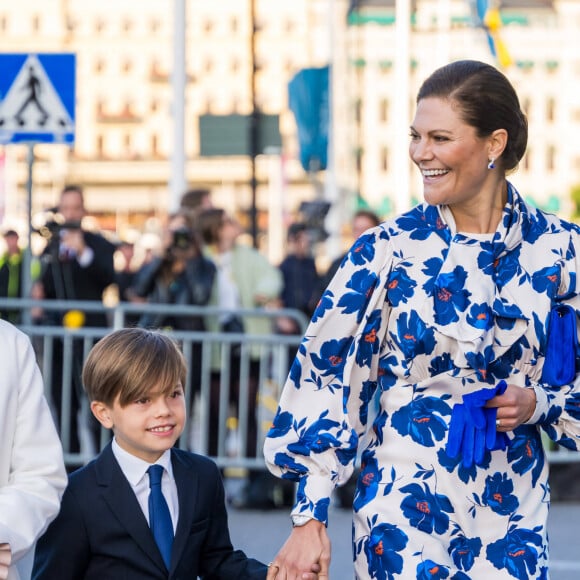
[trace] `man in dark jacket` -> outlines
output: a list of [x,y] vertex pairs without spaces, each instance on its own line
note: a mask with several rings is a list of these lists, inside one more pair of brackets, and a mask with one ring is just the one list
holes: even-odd
[[[114,244],[100,234],[83,229],[82,221],[86,213],[82,188],[76,184],[65,187],[61,193],[57,209],[60,218],[51,229],[52,234],[41,257],[41,275],[33,290],[33,295],[40,298],[58,300],[102,301],[104,291],[114,280]],[[80,444],[77,423],[77,417],[83,395],[80,373],[83,357],[82,339],[74,340],[72,361],[73,365],[70,413],[70,439],[62,442],[66,452],[79,452]],[[108,327],[108,322],[104,310],[96,312],[68,310],[45,312],[42,323],[57,326],[70,326],[73,321],[75,326],[98,327]],[[54,344],[51,389],[52,398],[62,434],[63,422],[62,412],[63,396],[63,340],[55,339]],[[92,421],[90,431],[95,439],[96,422]]]

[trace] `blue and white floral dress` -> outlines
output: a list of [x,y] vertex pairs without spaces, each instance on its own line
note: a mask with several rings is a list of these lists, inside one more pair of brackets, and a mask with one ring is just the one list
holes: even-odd
[[[361,455],[361,471],[354,500],[353,542],[356,579],[467,579],[548,578],[548,550],[546,524],[549,506],[548,468],[541,441],[541,431],[567,448],[580,449],[580,381],[559,388],[541,383],[549,310],[558,301],[568,302],[578,311],[578,227],[526,205],[511,184],[503,217],[494,235],[459,234],[448,208],[422,205],[365,233],[354,244],[320,302],[290,372],[273,425],[263,446],[269,469],[278,476],[299,481],[297,502],[292,512],[327,522],[331,491],[350,477],[358,448]],[[452,408],[467,393],[495,385],[501,380],[536,390],[537,409],[530,421],[509,434],[510,444],[506,450],[487,451],[482,465],[467,468],[445,451]]]

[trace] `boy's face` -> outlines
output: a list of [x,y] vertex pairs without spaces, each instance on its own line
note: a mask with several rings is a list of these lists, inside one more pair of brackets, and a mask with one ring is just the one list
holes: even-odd
[[154,463],[165,451],[173,446],[183,431],[186,418],[185,402],[183,389],[181,385],[177,385],[171,393],[163,395],[157,386],[152,388],[146,396],[123,407],[119,404],[117,396],[112,407],[97,401],[91,402],[91,410],[102,425],[113,430],[117,442],[125,451],[150,463]]

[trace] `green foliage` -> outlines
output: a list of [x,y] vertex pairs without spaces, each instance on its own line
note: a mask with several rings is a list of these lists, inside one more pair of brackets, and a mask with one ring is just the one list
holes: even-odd
[[572,217],[576,219],[580,218],[580,183],[572,188],[571,194],[571,198],[573,202],[574,207],[573,211],[573,215]]

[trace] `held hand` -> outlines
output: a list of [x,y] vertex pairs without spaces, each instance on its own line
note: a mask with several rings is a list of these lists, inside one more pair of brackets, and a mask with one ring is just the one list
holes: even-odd
[[303,526],[293,528],[292,533],[275,558],[268,571],[267,580],[303,580],[328,579],[330,562],[331,546],[324,524],[316,520],[312,520]]
[[486,403],[495,397],[504,393],[507,387],[506,382],[502,380],[494,387],[481,389],[464,395],[461,403],[454,405],[450,422],[446,452],[450,457],[454,458],[461,454],[462,465],[469,469],[473,464],[482,465],[486,456],[486,451],[505,450],[509,442],[505,433],[497,433],[496,418],[497,408],[486,408]]
[[497,430],[501,432],[506,432],[511,431],[529,420],[534,413],[536,406],[536,399],[534,389],[517,386],[509,383],[504,393],[493,398],[487,402],[486,407],[491,409],[495,409],[497,413]]

